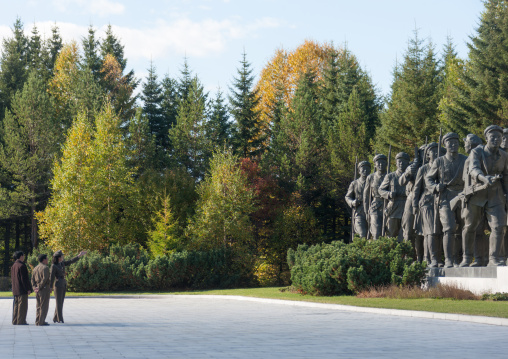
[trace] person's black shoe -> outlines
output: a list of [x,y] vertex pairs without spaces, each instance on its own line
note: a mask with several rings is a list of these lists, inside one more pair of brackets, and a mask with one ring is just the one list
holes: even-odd
[[50,324],[46,322],[42,323],[44,324],[40,324],[40,326],[49,326]]

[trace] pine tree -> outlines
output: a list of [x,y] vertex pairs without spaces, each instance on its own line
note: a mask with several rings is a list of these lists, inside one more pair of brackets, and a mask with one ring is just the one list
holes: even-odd
[[[164,117],[163,122],[168,131],[175,125],[178,111],[179,100],[178,91],[178,85],[177,81],[171,78],[166,74],[161,82],[162,90],[162,95],[161,108],[163,116]],[[168,132],[166,131],[165,142],[163,142],[165,147],[166,151],[170,152],[171,148],[170,138],[169,140]]]
[[431,43],[425,46],[415,30],[414,38],[410,39],[408,48],[405,53],[403,63],[395,68],[391,96],[387,103],[387,110],[381,115],[382,124],[376,136],[376,150],[385,154],[389,144],[392,148],[395,153],[401,151],[412,153],[415,146],[419,146],[424,143],[426,136],[434,139],[439,131],[438,113],[437,111],[440,98],[441,78],[437,60],[434,53],[434,49]]
[[[124,45],[122,45],[119,39],[113,32],[111,24],[109,24],[106,30],[105,35],[106,35],[101,44],[100,50],[101,54],[102,61],[103,63],[109,53],[111,55],[119,62],[122,72],[126,69],[127,61],[124,57]],[[90,28],[89,30],[89,39],[90,37]]]
[[28,43],[27,52],[27,57],[28,65],[29,69],[32,69],[40,71],[43,69],[43,45],[37,26],[34,24]]
[[229,89],[232,94],[229,98],[230,104],[230,111],[234,120],[233,143],[236,152],[245,158],[250,158],[261,154],[264,148],[265,135],[266,131],[260,120],[259,112],[256,108],[259,102],[258,91],[253,88],[254,77],[249,63],[246,58],[246,54],[244,51],[243,58],[240,62],[241,66],[237,71],[238,77],[234,78],[233,87]]
[[192,72],[189,67],[187,57],[185,57],[183,67],[180,71],[180,77],[178,81],[177,90],[179,101],[181,102],[186,100],[193,82]]
[[[469,49],[468,61],[465,65],[460,61],[449,66],[451,87],[454,95],[447,97],[441,107],[441,111],[447,121],[461,132],[482,133],[487,126],[494,124],[502,126],[506,125],[508,118],[508,68],[506,64],[508,53],[506,46],[508,39],[508,28],[507,24],[508,18],[508,2],[504,0],[487,0],[475,35],[471,37],[471,41],[468,45]],[[457,120],[461,115],[467,124]]]
[[23,88],[27,75],[27,64],[28,66],[27,54],[28,40],[24,34],[23,24],[18,17],[14,23],[13,34],[12,38],[3,39],[3,44],[2,55],[0,59],[0,120],[4,117],[6,109],[10,108],[11,100],[15,93]]
[[154,137],[156,142],[157,151],[163,153],[165,152],[169,128],[166,126],[161,105],[163,100],[162,88],[158,80],[155,67],[151,61],[148,71],[148,75],[142,89],[143,111],[148,120],[150,132]]
[[88,29],[88,36],[82,38],[83,57],[82,62],[83,62],[83,66],[89,68],[94,77],[98,81],[101,77],[100,71],[102,66],[102,62],[99,56],[99,47],[100,43],[99,39],[96,39],[96,30],[91,24]]
[[229,147],[231,139],[231,125],[229,121],[228,110],[220,87],[217,91],[216,97],[212,100],[210,117],[207,122],[206,127],[206,136],[210,144],[212,150],[216,147],[225,148]]
[[12,175],[14,188],[11,196],[15,202],[29,213],[32,228],[31,239],[33,247],[37,247],[37,225],[35,217],[36,210],[44,207],[49,195],[49,182],[51,173],[50,168],[55,158],[61,138],[60,130],[55,122],[54,109],[51,99],[47,93],[45,80],[36,71],[32,71],[22,91],[17,93],[12,102],[11,110],[8,110],[3,124],[4,144],[1,149],[0,154],[3,166]]
[[205,134],[206,104],[207,95],[197,77],[194,77],[187,97],[179,106],[176,124],[169,131],[170,139],[172,146],[172,159],[180,166],[186,169],[193,177],[197,181],[201,180],[204,176],[209,158],[209,154],[205,151],[207,150]]
[[445,44],[443,59],[442,77],[443,79],[441,91],[442,95],[439,104],[439,116],[440,122],[445,132],[454,132],[459,134],[460,138],[464,138],[470,131],[467,119],[468,115],[458,104],[464,96],[465,90],[465,83],[461,80],[465,77],[466,66],[465,62],[458,57],[451,39],[449,37],[446,46]]
[[56,24],[51,27],[52,35],[51,39],[48,39],[47,46],[49,55],[46,66],[50,74],[52,74],[56,60],[63,46],[62,38],[61,38],[59,29]]

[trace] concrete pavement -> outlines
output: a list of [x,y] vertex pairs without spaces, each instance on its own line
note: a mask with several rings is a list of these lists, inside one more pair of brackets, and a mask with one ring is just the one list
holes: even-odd
[[508,349],[508,327],[433,319],[415,318],[337,310],[325,308],[307,307],[199,296],[154,296],[147,298],[66,298],[64,308],[65,324],[53,324],[54,299],[52,298],[48,317],[49,327],[38,327],[33,324],[35,317],[35,299],[29,299],[28,326],[11,326],[12,299],[0,299],[0,358],[264,358],[427,358],[431,357],[492,358],[505,357]]

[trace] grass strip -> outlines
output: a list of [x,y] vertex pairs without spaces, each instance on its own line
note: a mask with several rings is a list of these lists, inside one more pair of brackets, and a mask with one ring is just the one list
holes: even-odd
[[[274,287],[267,288],[232,289],[222,290],[193,291],[179,292],[120,292],[78,293],[68,292],[67,296],[73,297],[88,296],[144,295],[161,295],[168,294],[179,295],[183,294],[190,295],[231,295],[275,299],[315,302],[320,303],[339,304],[366,307],[409,310],[426,311],[444,313],[448,313],[508,318],[508,301],[455,300],[449,299],[399,299],[377,298],[359,298],[352,296],[342,296],[322,297],[298,294],[285,291],[281,293],[280,288]],[[0,297],[12,297],[12,292],[0,292]]]

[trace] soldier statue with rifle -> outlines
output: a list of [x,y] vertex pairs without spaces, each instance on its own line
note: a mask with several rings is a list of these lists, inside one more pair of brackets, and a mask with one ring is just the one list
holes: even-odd
[[404,173],[409,164],[410,159],[408,153],[401,152],[396,155],[396,162],[397,170],[386,175],[379,188],[379,194],[387,201],[384,209],[384,213],[386,220],[386,227],[389,237],[399,237],[401,229],[401,225],[406,199],[406,190],[405,186],[399,183],[399,179]]
[[479,146],[472,150],[470,155],[469,172],[474,183],[472,188],[466,188],[465,194],[468,205],[463,208],[465,220],[464,231],[464,255],[460,266],[467,266],[471,264],[472,256],[472,249],[476,230],[482,219],[482,209],[484,210],[491,232],[489,239],[489,259],[488,266],[501,266],[505,265],[502,258],[501,247],[507,222],[506,203],[506,196],[508,192],[508,154],[500,148],[503,136],[503,129],[495,124],[485,128],[484,134],[488,144],[484,146]]
[[379,194],[378,189],[386,174],[387,164],[387,157],[382,154],[377,154],[373,160],[374,162],[375,172],[367,176],[363,196],[364,200],[363,201],[364,210],[367,216],[369,233],[367,233],[367,237],[371,236],[372,239],[376,239],[380,237],[382,233],[383,219],[383,199]]
[[455,250],[459,246],[454,243],[460,241],[460,231],[462,227],[462,218],[458,209],[452,210],[450,203],[462,190],[464,186],[463,175],[464,164],[467,157],[458,153],[459,145],[459,136],[455,133],[447,133],[442,139],[443,144],[446,149],[446,155],[435,159],[425,177],[425,181],[429,191],[435,195],[435,215],[434,233],[438,233],[439,229],[439,223],[441,224],[443,233],[443,246],[445,258],[444,268],[450,268],[454,266],[454,260],[457,260]]
[[355,177],[353,182],[349,186],[345,199],[347,203],[352,209],[352,223],[353,221],[352,229],[352,233],[357,233],[361,238],[366,238],[368,230],[366,214],[363,204],[363,197],[366,180],[371,171],[371,164],[367,161],[359,162],[356,167],[359,173],[360,177],[356,179],[356,169],[355,172]]
[[406,169],[402,176],[399,179],[399,184],[406,187],[406,199],[404,211],[401,224],[404,241],[410,241],[415,250],[416,258],[421,262],[423,258],[423,237],[415,232],[415,216],[412,209],[412,205],[414,194],[414,187],[417,173],[423,162],[423,155],[425,148],[425,144],[419,148],[415,145],[415,155],[413,160]]

